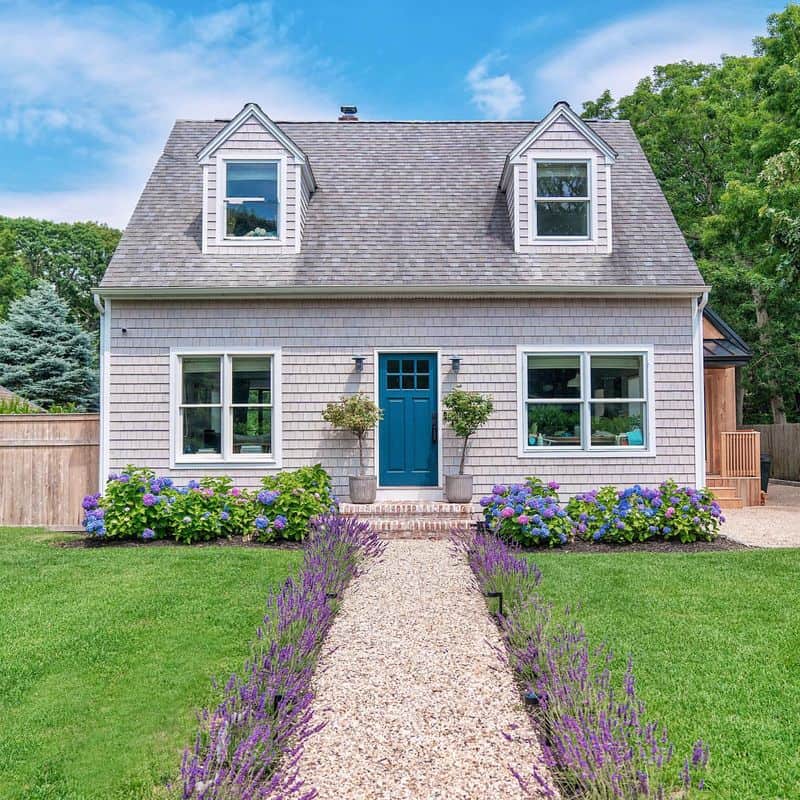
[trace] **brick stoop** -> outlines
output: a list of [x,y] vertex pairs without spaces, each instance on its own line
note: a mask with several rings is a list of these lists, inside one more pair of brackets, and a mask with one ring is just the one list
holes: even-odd
[[458,504],[430,501],[382,501],[367,505],[341,503],[339,509],[342,515],[362,518],[373,526],[383,538],[446,539],[454,528],[465,530],[480,517],[479,510],[471,504]]

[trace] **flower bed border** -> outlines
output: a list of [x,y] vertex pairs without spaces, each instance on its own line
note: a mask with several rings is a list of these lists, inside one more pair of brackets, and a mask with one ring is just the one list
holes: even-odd
[[311,704],[314,697],[311,682],[325,637],[332,624],[344,588],[363,571],[367,561],[380,557],[385,546],[368,522],[333,514],[315,518],[304,546],[304,563],[297,577],[287,579],[282,588],[267,597],[267,613],[242,672],[232,675],[223,687],[223,699],[215,707],[201,711],[194,746],[185,751],[180,770],[180,794],[184,800],[313,800],[317,791],[306,788],[297,768],[305,740],[322,726],[314,723]]

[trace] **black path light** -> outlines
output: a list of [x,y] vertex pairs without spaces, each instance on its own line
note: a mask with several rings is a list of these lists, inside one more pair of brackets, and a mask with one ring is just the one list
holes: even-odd
[[334,592],[326,592],[326,599],[338,599],[338,593]]
[[536,692],[532,690],[527,690],[524,695],[524,700],[527,705],[533,706],[538,705],[540,701],[540,697]]
[[488,598],[497,598],[499,602],[499,610],[498,612],[499,616],[503,616],[503,593],[500,591],[491,591],[493,592],[488,592],[484,595]]

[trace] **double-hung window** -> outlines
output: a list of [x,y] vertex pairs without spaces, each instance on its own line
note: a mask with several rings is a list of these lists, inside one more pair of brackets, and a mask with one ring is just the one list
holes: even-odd
[[229,160],[225,162],[224,233],[225,237],[231,239],[275,239],[279,237],[280,225],[280,162],[276,160],[264,161]]
[[590,174],[590,160],[567,161],[563,160],[544,161],[535,160],[533,182],[534,187],[535,237],[569,238],[590,239],[591,199]]
[[556,448],[572,451],[600,450],[607,452],[609,448],[625,448],[624,452],[650,449],[652,432],[649,425],[650,398],[648,394],[648,375],[651,368],[647,351],[607,352],[599,351],[562,352],[521,352],[522,425],[523,451],[537,452],[541,448]]
[[175,418],[176,461],[275,461],[277,431],[275,381],[277,355],[273,353],[257,354],[216,353],[212,354],[191,354],[176,355],[178,393]]

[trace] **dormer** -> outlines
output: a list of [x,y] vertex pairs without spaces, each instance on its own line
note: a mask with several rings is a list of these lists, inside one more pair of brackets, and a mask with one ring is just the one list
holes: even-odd
[[500,187],[505,193],[514,239],[515,252],[532,254],[573,252],[592,253],[612,253],[611,216],[611,167],[617,156],[613,148],[564,102],[560,100],[551,111],[508,155],[501,178]]
[[310,163],[305,154],[255,103],[248,103],[196,156],[202,168],[203,192],[202,227],[202,248],[204,253],[222,255],[292,253],[300,251],[307,208],[316,185]]

